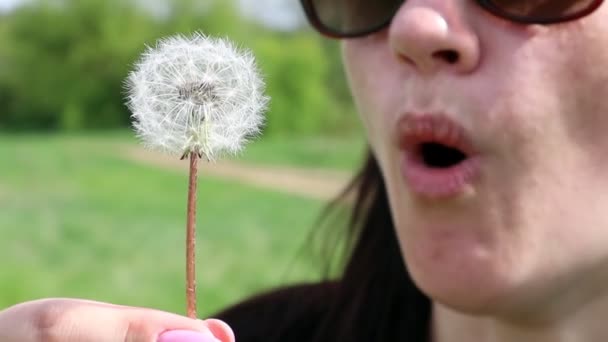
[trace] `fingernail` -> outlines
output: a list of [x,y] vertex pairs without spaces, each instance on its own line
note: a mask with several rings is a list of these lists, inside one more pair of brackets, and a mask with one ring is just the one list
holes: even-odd
[[210,333],[206,331],[202,332],[183,330],[171,330],[173,331],[168,331],[161,334],[156,342],[221,342],[216,338]]

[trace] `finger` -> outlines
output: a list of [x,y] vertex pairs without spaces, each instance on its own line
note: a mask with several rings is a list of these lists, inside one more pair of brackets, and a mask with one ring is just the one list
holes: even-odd
[[[189,318],[157,310],[120,306],[111,304],[81,300],[63,299],[49,299],[23,303],[0,312],[0,341],[7,342],[49,342],[53,341],[74,342],[78,341],[103,342],[154,342],[158,341],[167,342],[181,342],[180,338],[188,338],[182,341],[216,342],[210,329],[204,321]],[[216,329],[222,342],[234,342],[229,339],[232,331],[226,326],[221,326],[221,329]]]
[[231,328],[224,322],[220,320],[216,319],[206,319],[205,322],[207,326],[214,336],[222,342],[235,342],[235,336]]

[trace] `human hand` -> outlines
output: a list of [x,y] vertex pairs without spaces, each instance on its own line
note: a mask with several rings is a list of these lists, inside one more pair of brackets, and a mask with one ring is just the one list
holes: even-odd
[[44,299],[17,304],[0,312],[0,341],[5,342],[166,342],[236,342],[232,330],[222,321],[210,319],[204,321],[189,318],[166,312],[151,309],[123,306],[106,303],[75,299]]

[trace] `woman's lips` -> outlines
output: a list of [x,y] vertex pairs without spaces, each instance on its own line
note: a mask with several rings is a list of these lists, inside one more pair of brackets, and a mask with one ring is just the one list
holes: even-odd
[[[430,198],[441,198],[455,196],[465,191],[473,182],[480,172],[480,161],[472,143],[462,126],[445,116],[430,114],[407,114],[397,124],[398,145],[401,152],[401,174],[413,193]],[[430,164],[423,148],[423,144],[433,144],[447,150],[457,151],[462,157],[446,165],[438,166]],[[436,150],[429,153],[443,153]]]

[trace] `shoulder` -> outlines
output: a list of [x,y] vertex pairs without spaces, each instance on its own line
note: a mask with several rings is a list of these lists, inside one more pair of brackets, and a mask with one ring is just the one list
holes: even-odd
[[294,285],[273,290],[257,295],[226,309],[213,316],[227,322],[234,331],[238,342],[257,342],[288,341],[292,342],[305,341],[311,341],[316,333],[321,322],[327,313],[336,289],[336,282],[322,282],[316,283]]

